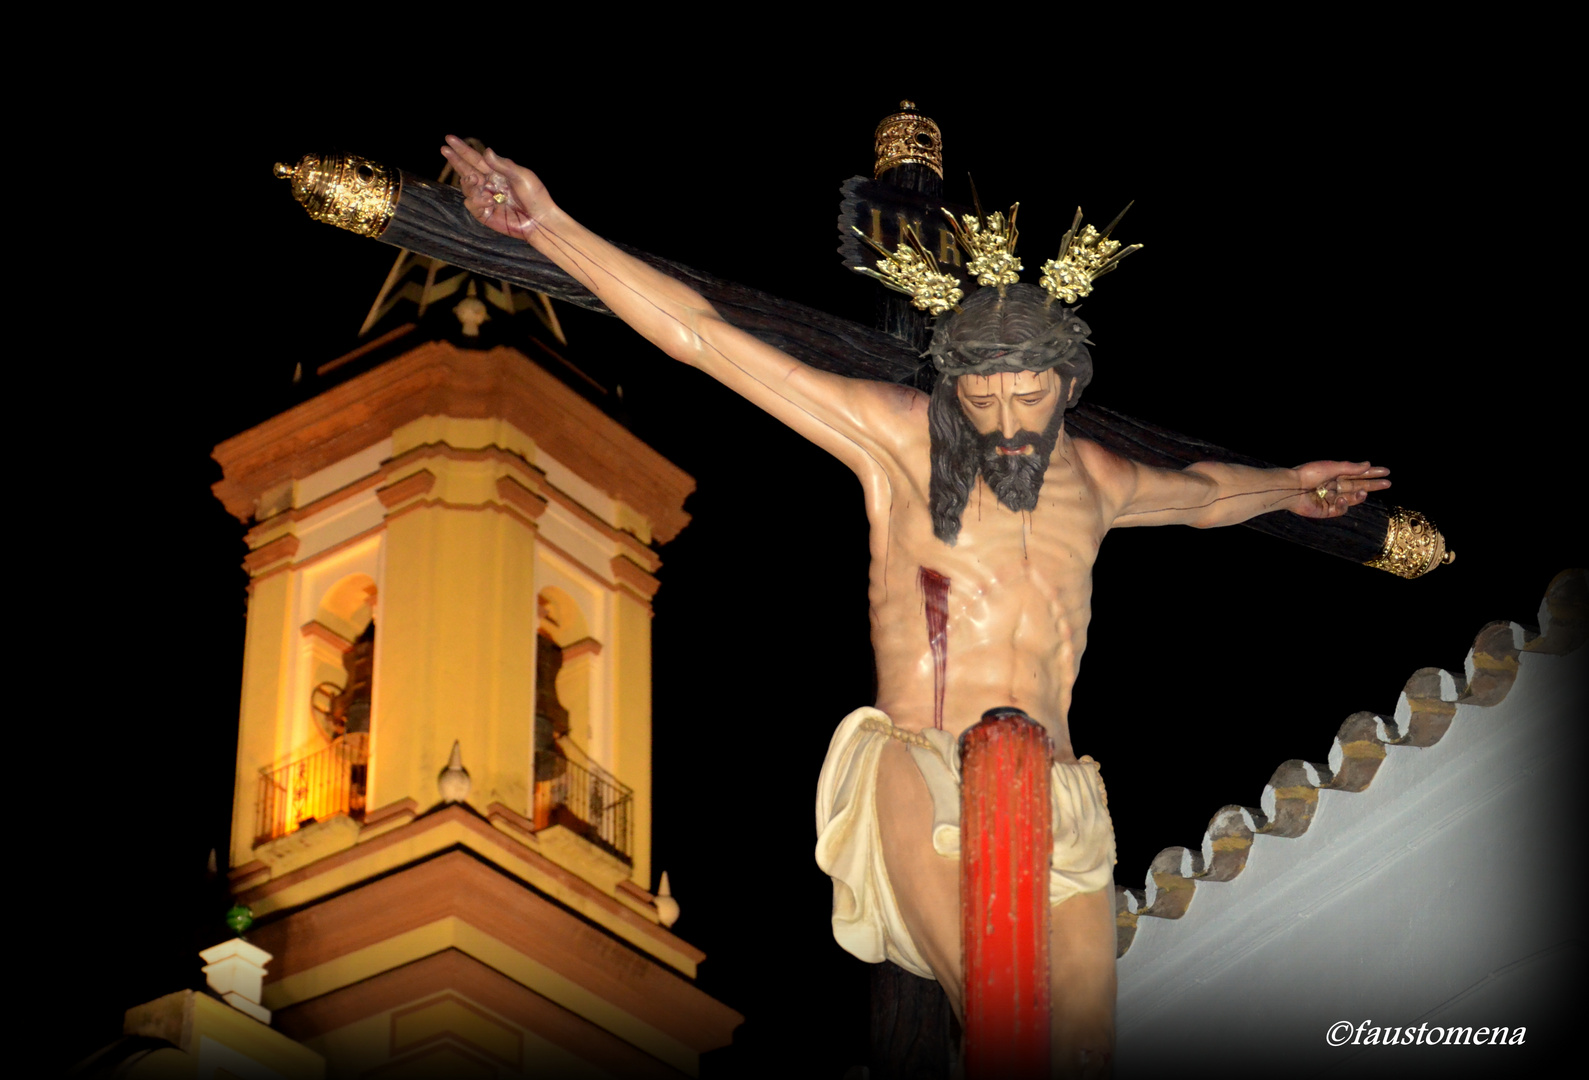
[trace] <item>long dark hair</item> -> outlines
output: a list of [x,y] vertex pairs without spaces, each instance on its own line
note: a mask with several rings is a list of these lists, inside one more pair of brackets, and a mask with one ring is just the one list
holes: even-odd
[[930,440],[929,508],[935,537],[952,546],[956,543],[961,527],[962,516],[978,474],[979,462],[979,445],[976,431],[965,414],[957,396],[955,376],[940,376],[933,387],[927,412]]

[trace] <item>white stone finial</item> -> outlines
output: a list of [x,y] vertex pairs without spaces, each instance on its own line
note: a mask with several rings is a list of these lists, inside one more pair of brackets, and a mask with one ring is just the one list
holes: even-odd
[[680,912],[679,904],[672,896],[667,871],[662,871],[659,888],[655,898],[655,905],[661,925],[665,927],[671,927],[678,919]]
[[478,337],[480,333],[480,326],[490,318],[485,303],[478,298],[475,283],[472,278],[468,283],[466,297],[453,308],[453,312],[462,325],[464,335],[470,337]]
[[209,987],[230,1005],[265,1024],[271,1022],[271,1012],[262,1005],[262,982],[266,966],[273,956],[239,937],[204,950],[199,955],[206,965],[203,969]]
[[455,740],[451,752],[448,764],[438,775],[437,782],[442,802],[451,804],[464,801],[470,793],[472,784],[470,775],[461,763],[461,750],[459,741]]

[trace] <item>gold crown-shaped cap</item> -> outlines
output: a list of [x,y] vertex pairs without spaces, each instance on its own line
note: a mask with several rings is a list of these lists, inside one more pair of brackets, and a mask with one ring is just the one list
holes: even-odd
[[1407,579],[1414,579],[1431,571],[1438,565],[1448,565],[1455,561],[1455,553],[1447,549],[1443,535],[1422,513],[1396,506],[1390,515],[1382,551],[1376,558],[1364,564],[1370,567],[1385,570]]
[[877,128],[875,137],[876,159],[873,178],[881,178],[884,173],[900,165],[917,164],[926,166],[939,176],[943,177],[942,137],[939,127],[933,120],[918,113],[913,102],[901,101],[899,112],[884,118]]
[[366,236],[379,237],[391,220],[400,190],[400,173],[379,163],[349,154],[308,154],[295,167],[278,162],[273,170],[276,177],[291,181],[293,196],[314,219],[332,224]]

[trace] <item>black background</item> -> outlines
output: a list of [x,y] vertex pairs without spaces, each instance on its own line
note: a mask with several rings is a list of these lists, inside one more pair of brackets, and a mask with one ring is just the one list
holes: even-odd
[[[1403,49],[1359,44],[1316,61],[1228,43],[1162,67],[1076,46],[1038,62],[966,68],[975,40],[931,47],[935,74],[862,44],[784,52],[766,41],[709,54],[672,38],[561,50],[511,24],[478,59],[453,60],[447,33],[424,61],[376,60],[354,39],[288,50],[282,64],[158,53],[94,71],[99,107],[76,117],[59,150],[41,157],[43,229],[89,245],[90,261],[53,276],[65,318],[30,351],[24,423],[49,433],[24,471],[43,511],[42,611],[29,714],[45,717],[43,789],[36,919],[48,942],[38,996],[63,1025],[52,1056],[71,1061],[116,1037],[124,1008],[202,980],[195,955],[227,903],[203,878],[207,852],[227,849],[244,610],[241,528],[210,494],[213,444],[271,415],[289,398],[291,374],[346,352],[396,252],[308,220],[269,166],[311,150],[344,149],[435,176],[443,132],[477,136],[537,170],[564,208],[601,233],[707,271],[870,323],[876,286],[842,269],[834,252],[838,182],[870,169],[873,126],[907,94],[944,129],[949,198],[963,200],[968,169],[990,207],[1021,199],[1022,251],[1029,270],[1051,255],[1078,202],[1096,222],[1137,200],[1117,237],[1146,244],[1085,305],[1096,343],[1092,400],[1281,464],[1335,456],[1391,466],[1395,499],[1435,519],[1459,561],[1415,583],[1288,546],[1246,530],[1136,529],[1110,535],[1095,570],[1094,621],[1070,720],[1076,749],[1103,762],[1119,837],[1118,882],[1137,887],[1160,847],[1198,844],[1210,814],[1226,803],[1253,804],[1283,759],[1324,760],[1337,726],[1356,709],[1391,710],[1408,675],[1427,664],[1458,672],[1476,631],[1495,618],[1531,623],[1553,573],[1584,561],[1577,524],[1582,345],[1557,329],[1577,286],[1550,249],[1575,242],[1551,91],[1479,40],[1407,59]],[[874,691],[867,637],[865,520],[859,487],[844,468],[698,373],[676,366],[613,322],[560,307],[573,357],[623,392],[633,430],[697,479],[689,528],[664,548],[655,622],[655,868],[668,870],[684,913],[675,931],[707,952],[699,985],[748,1016],[735,1048],[713,1071],[835,1076],[865,1060],[867,969],[835,946],[826,925],[831,886],[811,860],[813,784],[834,725]]]

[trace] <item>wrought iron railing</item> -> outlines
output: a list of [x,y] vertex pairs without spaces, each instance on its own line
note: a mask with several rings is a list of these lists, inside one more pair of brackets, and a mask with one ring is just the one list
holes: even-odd
[[256,844],[283,836],[308,824],[343,814],[360,821],[364,815],[368,752],[368,734],[356,733],[338,739],[326,748],[303,756],[278,767],[261,769],[255,839]]
[[562,825],[627,863],[632,863],[633,791],[599,768],[587,768],[571,760],[566,760],[564,770],[560,776],[544,783],[544,791],[537,793],[549,803],[548,825]]

